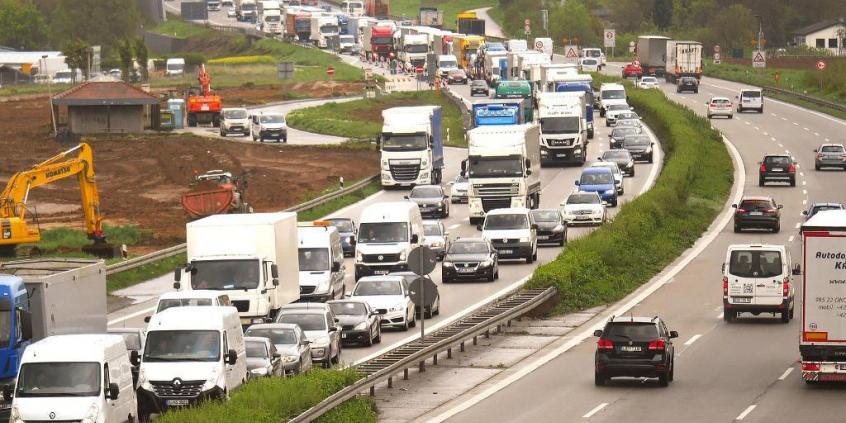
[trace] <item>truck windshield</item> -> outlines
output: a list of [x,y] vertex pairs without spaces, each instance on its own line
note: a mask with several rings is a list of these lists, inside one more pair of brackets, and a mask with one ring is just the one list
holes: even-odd
[[540,118],[541,130],[544,134],[555,134],[576,133],[580,132],[579,124],[581,119],[577,116],[567,116],[565,117],[554,117]]
[[404,242],[408,241],[408,223],[402,222],[379,222],[377,223],[363,223],[360,225],[359,238],[359,242],[364,243],[389,243]]
[[[11,301],[7,298],[2,298],[0,301],[0,346],[4,347],[9,345],[11,334],[13,329],[11,325],[12,313],[12,309]],[[17,325],[21,325],[19,321]]]
[[265,22],[273,23],[280,22],[281,20],[281,16],[277,15],[271,15],[265,17]]
[[387,44],[389,45],[393,43],[393,38],[391,37],[374,37],[370,40],[372,44],[381,44],[383,45]]
[[251,11],[256,10],[256,6],[255,4],[243,3],[241,6],[241,10],[244,11]]
[[471,156],[469,160],[469,175],[471,178],[490,177],[500,177],[515,176],[519,177],[523,176],[523,165],[521,156],[497,157],[489,157]]
[[144,362],[196,361],[211,362],[217,362],[220,356],[220,333],[213,330],[194,331],[188,330],[157,330],[148,333],[143,358]]
[[158,304],[157,310],[156,312],[158,313],[170,308],[188,306],[212,306],[212,300],[208,298],[180,298],[178,299],[161,299]]
[[44,362],[42,363],[27,363],[22,365],[19,373],[16,397],[95,397],[100,395],[100,364],[96,362]]
[[444,69],[448,69],[457,68],[457,62],[449,60],[443,60],[439,62],[439,67]]
[[208,261],[198,261],[192,262],[193,268],[191,272],[191,279],[192,289],[227,290],[256,289],[259,285],[260,277],[260,264],[258,260],[210,260]]
[[329,251],[325,248],[301,248],[297,251],[299,252],[299,271],[324,271],[329,270]]
[[428,145],[426,134],[419,133],[421,134],[383,134],[382,139],[382,150],[387,151],[417,151],[427,149]]
[[488,215],[485,221],[484,228],[486,230],[504,230],[529,229],[527,216],[524,214],[506,214],[504,215]]
[[175,71],[182,70],[184,65],[182,64],[175,63],[171,63],[166,65],[167,70]]
[[428,51],[428,45],[407,45],[404,50],[408,53],[427,53]]
[[325,25],[320,27],[320,32],[323,34],[336,34],[340,31],[339,30],[337,25]]
[[770,251],[748,250],[744,251],[738,250],[731,253],[729,267],[729,273],[734,276],[754,278],[770,278],[778,276],[782,274],[782,260],[780,251]]
[[344,35],[339,38],[340,43],[345,43],[354,44],[355,42],[355,40],[353,36],[349,35]]
[[626,98],[624,90],[604,90],[601,94],[601,98],[604,100],[613,99],[624,99]]

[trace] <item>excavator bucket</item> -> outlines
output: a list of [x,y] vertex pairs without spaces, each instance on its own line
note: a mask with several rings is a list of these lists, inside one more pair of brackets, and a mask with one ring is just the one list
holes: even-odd
[[219,187],[202,190],[195,190],[182,195],[181,202],[185,211],[192,220],[216,214],[228,213],[234,201],[234,191],[231,187]]
[[82,251],[87,254],[106,259],[110,258],[119,257],[121,254],[120,248],[118,246],[108,243],[104,241],[96,241],[91,244],[82,247]]

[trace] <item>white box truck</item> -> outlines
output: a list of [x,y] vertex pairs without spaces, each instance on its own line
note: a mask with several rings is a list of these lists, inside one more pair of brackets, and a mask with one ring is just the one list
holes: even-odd
[[802,377],[808,383],[846,381],[846,211],[840,210],[820,211],[805,222],[801,227],[803,260],[802,305],[802,325],[799,349],[801,356]]
[[680,41],[668,40],[666,48],[666,58],[665,77],[666,81],[675,84],[679,78],[687,76],[692,76],[700,79],[702,75],[702,56],[703,48],[701,43],[694,41]]
[[541,164],[565,163],[583,165],[586,160],[586,146],[588,141],[587,130],[587,122],[585,114],[586,106],[585,94],[581,92],[543,92],[538,94],[538,114],[540,126],[540,152]]
[[329,44],[328,38],[339,36],[339,24],[336,16],[318,15],[311,15],[311,26],[310,39],[314,45],[320,48],[327,48]]
[[[281,306],[299,300],[299,271],[297,245],[297,213],[266,213],[215,215],[187,223],[187,265],[176,269],[174,288],[181,290],[218,290],[226,293],[239,312],[242,324],[263,323],[266,318],[274,318]],[[183,273],[189,275],[188,280],[182,280]]]
[[538,208],[540,201],[540,151],[539,146],[540,132],[537,124],[522,124],[521,125],[481,126],[468,131],[468,157],[461,165],[461,174],[469,179],[468,197],[471,223],[475,225],[483,222],[486,211],[502,208]]
[[441,132],[442,122],[442,110],[440,106],[416,106],[391,108],[382,111],[383,127],[379,140],[381,155],[381,186],[408,186],[426,184],[440,184],[444,165],[443,141]]

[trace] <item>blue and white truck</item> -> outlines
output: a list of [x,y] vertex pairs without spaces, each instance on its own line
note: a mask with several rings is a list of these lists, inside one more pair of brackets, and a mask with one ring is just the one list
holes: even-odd
[[527,123],[531,123],[533,119],[533,107],[530,99],[497,99],[493,100],[487,99],[472,104],[472,127],[495,125],[515,125]]
[[587,123],[587,131],[588,139],[593,139],[594,135],[594,111],[593,107],[594,101],[594,95],[592,87],[592,76],[585,74],[577,74],[575,75],[563,75],[553,83],[555,92],[584,92],[585,96],[585,115]]
[[409,186],[441,183],[444,164],[444,153],[442,131],[442,111],[441,106],[429,106],[398,107],[382,110],[383,128],[379,140],[381,155],[381,186]]

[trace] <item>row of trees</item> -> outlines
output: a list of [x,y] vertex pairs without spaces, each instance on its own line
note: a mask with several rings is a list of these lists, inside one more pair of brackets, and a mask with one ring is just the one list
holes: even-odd
[[[134,62],[137,62],[140,68],[140,74],[136,78],[145,81],[148,79],[149,73],[148,64],[149,52],[143,38],[124,38],[116,41],[115,48],[123,79],[127,81],[132,81],[135,70]],[[89,64],[91,48],[90,44],[80,38],[76,38],[66,43],[62,51],[69,67],[81,69],[86,80],[89,75]]]

